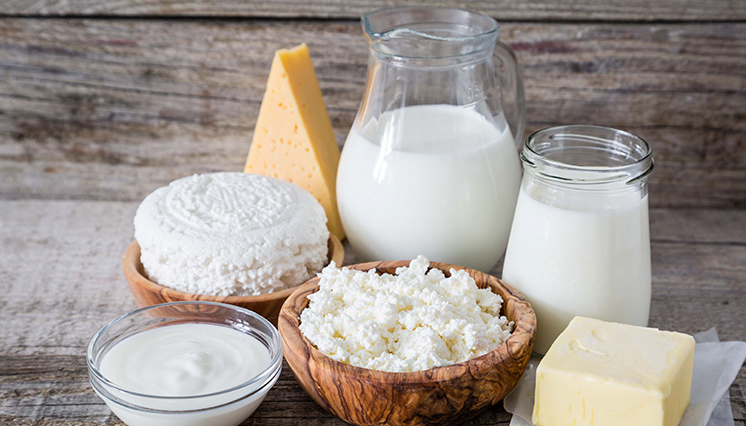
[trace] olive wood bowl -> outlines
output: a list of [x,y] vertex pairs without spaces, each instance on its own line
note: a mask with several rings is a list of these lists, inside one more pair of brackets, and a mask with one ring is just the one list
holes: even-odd
[[[140,260],[140,248],[137,241],[133,241],[124,252],[122,259],[122,267],[131,292],[138,307],[143,307],[163,303],[181,301],[207,301],[231,304],[251,310],[261,315],[270,321],[273,325],[277,325],[278,314],[283,303],[299,286],[266,294],[251,296],[219,296],[198,294],[185,292],[160,285],[148,279]],[[342,244],[336,236],[330,234],[327,257],[330,261],[334,260],[340,267],[344,260],[344,249]]]
[[[441,270],[449,277],[451,268],[466,270],[475,280],[478,287],[489,288],[504,299],[502,314],[515,323],[514,331],[504,344],[484,355],[458,364],[416,372],[399,373],[378,371],[354,366],[334,360],[318,351],[302,334],[299,328],[301,311],[308,305],[307,296],[317,291],[319,278],[313,278],[298,288],[285,302],[280,312],[278,327],[283,341],[285,358],[298,383],[320,406],[349,423],[360,425],[377,425],[454,424],[475,416],[504,398],[513,388],[522,376],[532,352],[536,328],[536,318],[532,307],[520,293],[497,278],[475,270],[432,261],[430,266]],[[394,273],[397,267],[409,265],[409,261],[387,261],[352,265],[347,268],[365,271],[374,268],[380,273]]]

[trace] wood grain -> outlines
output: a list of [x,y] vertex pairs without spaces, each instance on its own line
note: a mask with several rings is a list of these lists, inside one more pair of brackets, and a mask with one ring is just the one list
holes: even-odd
[[[7,15],[31,15],[54,16],[82,15],[121,16],[183,16],[277,17],[340,18],[357,19],[363,14],[379,8],[423,4],[415,0],[394,1],[390,0],[348,0],[343,2],[328,0],[254,0],[250,1],[230,0],[220,1],[196,0],[163,0],[156,2],[144,0],[67,0],[17,0],[6,2],[0,13]],[[523,0],[460,0],[431,0],[426,4],[434,6],[460,7],[479,11],[503,20],[574,20],[637,21],[708,20],[713,21],[746,19],[746,5],[738,1],[716,0],[677,0],[665,2],[638,0],[613,0],[601,2],[590,0],[535,1]]]
[[[88,386],[84,352],[90,338],[110,320],[136,307],[121,270],[119,258],[133,237],[132,221],[138,202],[31,200],[0,200],[0,365],[0,424],[29,425],[122,425]],[[653,263],[653,297],[650,326],[692,333],[716,327],[722,340],[746,340],[746,324],[743,320],[743,308],[746,304],[744,260],[746,256],[746,211],[652,209],[650,213]],[[345,425],[342,421],[322,409],[299,387],[286,366],[278,382],[246,425]],[[729,393],[737,426],[746,426],[746,367],[743,367]],[[464,425],[508,425],[510,417],[499,404]],[[347,262],[355,262],[354,253],[347,251]]]
[[[515,329],[503,345],[485,355],[454,365],[423,371],[395,373],[366,369],[335,361],[318,351],[299,329],[301,312],[308,306],[307,296],[319,290],[318,277],[307,282],[288,298],[281,310],[278,325],[284,346],[284,356],[298,383],[318,404],[347,422],[358,425],[440,425],[455,424],[474,417],[503,399],[521,378],[532,352],[536,329],[536,318],[533,310],[523,296],[510,286],[494,277],[475,270],[431,261],[431,268],[439,269],[448,277],[451,269],[466,270],[480,288],[489,288],[504,299],[502,314],[515,323]],[[349,265],[350,269],[365,271],[375,268],[378,273],[395,274],[397,267],[409,266],[409,261],[387,261]]]
[[[231,304],[251,310],[268,319],[273,325],[277,326],[277,321],[280,310],[284,302],[299,286],[256,296],[219,296],[189,293],[160,285],[148,279],[143,266],[140,260],[141,252],[137,241],[133,241],[126,249],[122,258],[122,266],[124,275],[137,306],[142,307],[163,303],[182,301],[205,301]],[[328,259],[335,262],[339,266],[344,265],[345,251],[343,245],[334,234],[330,234],[328,245]]]
[[[251,0],[158,0],[0,0],[0,425],[123,425],[89,388],[83,352],[91,336],[108,321],[135,308],[118,260],[133,236],[131,221],[139,201],[153,189],[191,173],[242,169],[274,49],[308,42],[339,144],[343,143],[364,88],[367,54],[358,21],[360,14],[383,6],[413,4],[416,0]],[[692,333],[716,326],[722,340],[746,340],[746,286],[746,2],[725,0],[557,0],[477,0],[461,1],[431,0],[429,4],[461,6],[484,12],[502,21],[501,38],[517,51],[526,82],[530,131],[553,124],[586,123],[620,127],[643,137],[653,145],[657,165],[650,184],[653,287],[650,326]],[[345,425],[306,395],[285,365],[279,380],[246,425]],[[729,391],[736,426],[746,426],[746,365]],[[510,425],[510,416],[498,404],[464,425]],[[357,262],[353,251],[346,250],[345,263]]]
[[[242,169],[274,49],[308,42],[338,140],[341,145],[354,117],[364,88],[367,54],[360,27],[356,22],[95,20],[0,19],[0,192],[0,198],[139,200],[155,188],[191,173]],[[576,24],[514,23],[503,25],[501,38],[515,48],[522,66],[527,92],[529,131],[555,124],[583,123],[604,125],[626,129],[651,142],[657,164],[650,183],[652,207],[744,208],[746,200],[746,24]]]
[[[0,424],[9,425],[79,426],[84,425],[124,425],[93,392],[88,382],[85,356],[64,356],[42,355],[34,357],[0,355],[0,420]],[[347,424],[323,409],[307,396],[297,384],[289,368],[285,362],[279,379],[257,410],[243,425],[306,426],[343,426]],[[511,416],[499,404],[487,410],[478,418],[465,422],[462,426],[509,426]]]

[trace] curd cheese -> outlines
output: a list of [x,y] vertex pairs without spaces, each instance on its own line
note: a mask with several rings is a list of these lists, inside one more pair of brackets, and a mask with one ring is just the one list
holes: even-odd
[[192,293],[225,296],[258,295],[299,285],[322,268],[326,261],[329,233],[323,208],[308,192],[293,184],[269,177],[242,173],[217,173],[198,175],[179,179],[151,193],[138,208],[134,221],[135,237],[141,248],[141,261],[148,276],[159,284]]
[[397,268],[396,275],[386,274],[378,275],[375,270],[364,272],[346,268],[338,269],[333,262],[320,273],[319,290],[308,296],[309,306],[301,312],[300,330],[322,353],[336,360],[360,367],[384,371],[403,372],[418,371],[462,362],[482,355],[495,349],[509,337],[513,324],[500,314],[503,299],[488,289],[479,289],[474,280],[466,271],[451,269],[449,278],[439,269],[429,269],[429,260],[420,255],[406,267]]

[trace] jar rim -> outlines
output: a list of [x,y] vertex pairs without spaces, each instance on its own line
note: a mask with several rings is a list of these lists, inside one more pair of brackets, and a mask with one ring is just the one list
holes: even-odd
[[644,181],[654,168],[652,149],[647,141],[629,132],[609,127],[593,125],[564,125],[545,128],[535,132],[526,139],[521,155],[525,170],[531,170],[547,179],[569,183],[588,184],[599,184],[623,181],[628,184]]

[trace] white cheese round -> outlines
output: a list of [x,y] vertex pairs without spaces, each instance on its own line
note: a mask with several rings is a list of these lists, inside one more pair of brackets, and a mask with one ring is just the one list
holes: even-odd
[[336,267],[333,262],[321,271],[318,291],[308,296],[309,306],[300,313],[300,329],[304,336],[324,354],[338,361],[365,368],[395,372],[411,372],[459,363],[494,350],[509,337],[513,324],[500,314],[503,298],[488,289],[479,289],[474,280],[466,271],[451,269],[448,279],[439,269],[429,269],[428,258],[420,256],[407,267],[397,268],[396,275],[387,274],[379,275],[373,270],[365,272]]
[[141,262],[150,279],[162,285],[192,293],[226,296],[255,295],[267,293],[299,285],[323,267],[327,260],[327,248],[329,233],[323,208],[308,192],[293,184],[265,176],[240,173],[215,173],[185,177],[155,191],[146,197],[137,210],[134,221],[135,237],[141,248]]

